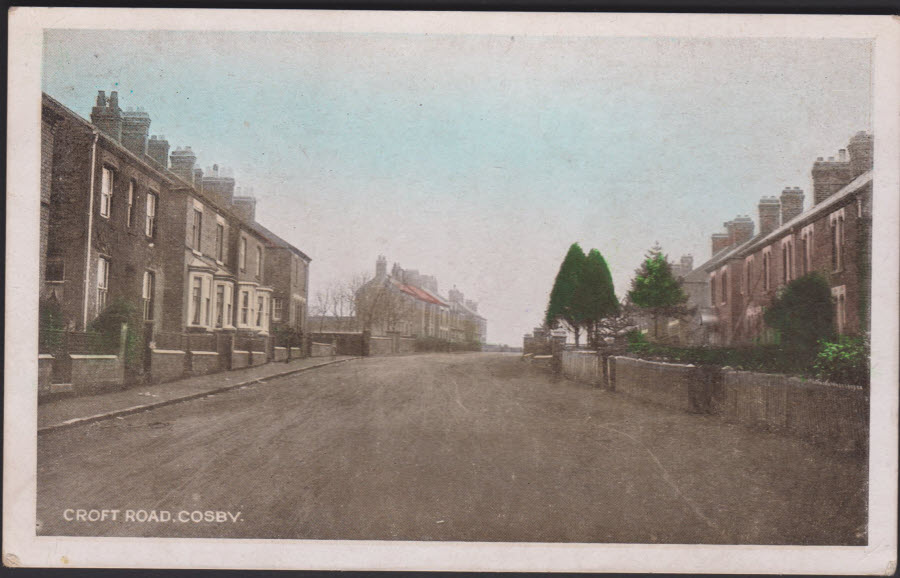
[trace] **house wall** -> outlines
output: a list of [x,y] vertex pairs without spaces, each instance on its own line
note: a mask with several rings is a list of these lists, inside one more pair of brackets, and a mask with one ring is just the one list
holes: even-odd
[[[871,219],[867,211],[872,185],[868,184],[855,194],[813,219],[801,221],[797,226],[784,232],[751,252],[745,253],[716,270],[716,283],[727,266],[729,280],[728,301],[723,303],[718,289],[716,308],[720,322],[720,332],[726,343],[748,343],[764,337],[765,327],[762,317],[764,309],[772,303],[778,292],[785,284],[782,242],[790,235],[791,241],[792,264],[789,268],[788,282],[803,275],[801,231],[809,225],[813,227],[813,248],[811,258],[811,270],[821,272],[832,288],[844,287],[846,309],[843,333],[851,335],[859,334],[868,327],[868,317],[864,308],[867,301]],[[844,219],[843,265],[839,271],[832,270],[831,217],[842,211]],[[770,287],[765,287],[763,259],[766,252],[771,254]],[[752,255],[753,259],[748,288],[745,266],[747,255]]]
[[[156,276],[156,288],[154,318],[157,324],[165,306],[165,297],[160,289],[165,284],[164,251],[158,244],[171,233],[159,219],[156,235],[151,240],[144,233],[146,193],[151,190],[157,191],[161,201],[167,193],[167,184],[152,170],[102,136],[98,138],[93,191],[90,191],[93,136],[89,128],[71,118],[64,118],[59,124],[53,140],[53,157],[47,235],[47,259],[62,260],[64,281],[45,285],[56,294],[65,318],[72,328],[83,330],[84,278],[88,274],[88,323],[99,314],[96,289],[98,259],[103,255],[110,263],[107,304],[121,298],[141,307],[144,270],[153,271]],[[102,216],[100,195],[103,167],[114,170],[113,193],[108,217]],[[89,268],[85,272],[85,256],[91,193],[94,198]],[[127,197],[129,184],[134,181],[131,227],[127,222]]]

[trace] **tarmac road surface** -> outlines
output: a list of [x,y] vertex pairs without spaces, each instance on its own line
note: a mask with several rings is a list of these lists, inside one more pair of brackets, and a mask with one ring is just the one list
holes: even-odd
[[544,370],[505,354],[435,354],[357,360],[131,416],[40,435],[38,443],[38,535],[58,535],[489,541],[776,544],[865,544],[867,465],[863,456],[842,453],[794,439],[652,405],[551,376]]

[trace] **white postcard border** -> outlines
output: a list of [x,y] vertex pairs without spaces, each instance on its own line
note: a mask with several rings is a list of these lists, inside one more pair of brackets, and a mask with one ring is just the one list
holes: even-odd
[[[10,11],[6,287],[4,472],[3,563],[26,566],[314,569],[574,571],[854,574],[889,574],[894,570],[897,548],[897,526],[898,327],[898,233],[900,229],[900,152],[897,108],[900,103],[898,20],[890,17],[834,16],[603,14],[312,12],[204,10],[17,8]],[[873,360],[868,547],[638,545],[207,539],[35,537],[37,418],[36,384],[38,253],[39,135],[42,34],[44,28],[87,28],[195,30],[304,30],[358,32],[713,37],[874,38],[874,130],[876,135],[873,226]]]

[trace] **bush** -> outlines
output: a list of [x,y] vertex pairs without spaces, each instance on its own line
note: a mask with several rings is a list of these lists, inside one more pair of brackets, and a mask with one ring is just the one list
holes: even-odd
[[39,301],[39,347],[41,352],[50,352],[60,344],[62,337],[61,333],[65,328],[65,320],[58,302],[52,298],[48,299],[44,298]]
[[127,324],[127,330],[125,340],[125,365],[129,370],[137,372],[142,371],[144,351],[143,316],[142,308],[124,299],[119,299],[111,303],[89,324],[88,331],[99,333],[106,349],[115,350],[119,344],[122,324]]
[[450,350],[450,341],[434,337],[418,337],[415,342],[415,350],[418,352],[445,352]]
[[273,328],[273,333],[276,345],[283,347],[300,347],[303,343],[303,332],[295,327],[280,325]]
[[765,312],[764,317],[766,324],[777,330],[781,343],[794,354],[805,358],[810,364],[818,351],[819,340],[833,336],[833,306],[829,283],[821,273],[816,272],[805,275],[790,282],[772,304]]
[[868,340],[858,337],[854,338],[843,336],[833,341],[822,341],[813,368],[816,377],[823,380],[834,382],[867,386],[869,382],[869,369],[870,353]]

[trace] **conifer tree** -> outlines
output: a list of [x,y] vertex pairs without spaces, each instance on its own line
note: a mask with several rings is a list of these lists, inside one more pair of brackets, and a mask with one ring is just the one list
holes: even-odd
[[585,260],[583,270],[574,297],[574,308],[578,313],[591,345],[595,346],[597,324],[604,318],[616,315],[620,311],[620,306],[615,294],[611,274],[607,264],[601,253],[596,249],[591,249]]
[[545,321],[548,326],[555,327],[561,322],[565,323],[575,334],[576,345],[578,344],[582,319],[575,307],[574,298],[584,266],[586,256],[577,241],[571,245],[561,265],[552,288],[545,316]]
[[628,296],[630,302],[649,313],[653,319],[654,337],[658,337],[658,321],[660,317],[682,315],[686,312],[685,304],[688,298],[684,292],[679,281],[672,273],[671,266],[657,243],[648,253],[642,265],[635,273]]

